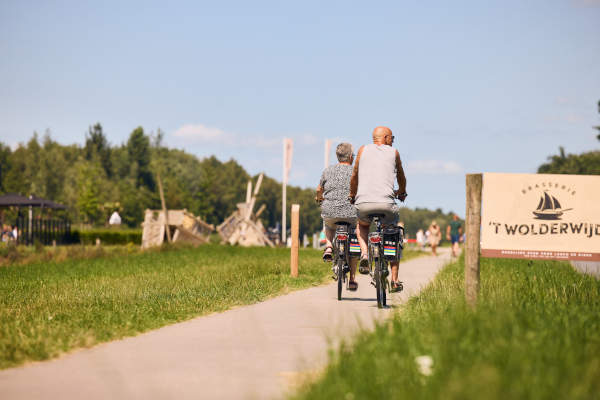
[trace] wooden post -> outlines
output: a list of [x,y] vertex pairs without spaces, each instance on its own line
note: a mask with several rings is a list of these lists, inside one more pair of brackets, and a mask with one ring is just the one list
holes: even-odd
[[167,235],[167,239],[170,244],[171,242],[171,236],[168,221],[168,212],[166,207],[166,203],[164,197],[163,188],[161,179],[160,174],[161,173],[157,172],[158,183],[159,187],[159,192],[161,200],[162,209],[165,216],[165,230]]
[[291,277],[298,277],[298,259],[299,237],[299,210],[300,206],[297,204],[293,204],[291,208]]
[[467,304],[472,307],[476,306],[480,283],[480,238],[481,216],[482,188],[482,174],[466,174],[466,243],[465,266],[465,294]]

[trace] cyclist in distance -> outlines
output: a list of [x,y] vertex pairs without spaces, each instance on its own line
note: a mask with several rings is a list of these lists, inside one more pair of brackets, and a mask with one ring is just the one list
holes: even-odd
[[[357,235],[361,251],[359,270],[361,274],[369,274],[369,268],[367,240],[371,222],[367,215],[374,214],[383,214],[382,223],[387,226],[395,226],[398,221],[398,207],[395,203],[395,197],[403,201],[406,197],[406,180],[401,161],[398,151],[392,147],[394,137],[390,128],[379,126],[374,129],[372,136],[373,143],[362,146],[358,151],[350,183],[350,192],[348,198],[356,206],[358,217]],[[391,261],[392,291],[397,291],[401,286],[398,281],[398,261]],[[398,185],[398,190],[394,191],[395,180]]]
[[[332,242],[336,229],[336,222],[347,222],[353,226],[356,225],[357,219],[356,211],[354,207],[349,201],[347,196],[350,186],[350,179],[352,172],[352,164],[354,157],[352,146],[350,143],[340,143],[336,149],[336,155],[339,163],[328,167],[323,172],[317,190],[316,200],[321,203],[321,215],[324,221],[327,242],[323,255],[323,261],[331,261],[333,252]],[[350,277],[348,287],[349,290],[356,290],[358,286],[355,280],[355,276],[357,259],[350,259]]]

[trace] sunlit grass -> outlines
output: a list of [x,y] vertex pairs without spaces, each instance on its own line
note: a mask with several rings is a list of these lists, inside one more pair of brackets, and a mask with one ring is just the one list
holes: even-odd
[[67,350],[132,335],[168,324],[239,305],[253,303],[288,290],[322,284],[331,272],[320,260],[320,252],[312,250],[300,250],[300,275],[296,280],[289,277],[289,249],[243,248],[215,245],[206,245],[195,249],[191,248],[169,251],[104,257],[95,259],[40,263],[0,268],[0,367],[4,368],[17,365],[29,360],[42,360],[53,357]]
[[[386,398],[431,399],[600,399],[600,282],[589,276],[578,274],[565,262],[483,259],[481,265],[481,291],[477,310],[471,311],[464,302],[463,258],[457,263],[448,266],[424,292],[411,300],[393,319],[379,325],[373,333],[361,335],[356,342],[344,345],[332,354],[330,364],[321,379],[303,389],[296,397],[303,399],[381,399]],[[433,363],[430,376],[422,361],[430,359]]]
[[[87,346],[135,334],[201,315],[225,310],[234,306],[254,303],[288,291],[330,282],[331,268],[321,261],[321,252],[310,249],[300,249],[299,278],[290,278],[290,249],[246,248],[216,245],[205,245],[197,248],[185,248],[169,247],[142,253],[127,246],[106,249],[81,247],[82,254],[76,253],[77,259],[58,261],[54,258],[30,264],[0,267],[0,369],[22,364],[27,361],[48,359],[74,348]],[[419,255],[406,251],[406,259]],[[68,257],[66,250],[57,254]],[[84,255],[86,249],[94,253]]]

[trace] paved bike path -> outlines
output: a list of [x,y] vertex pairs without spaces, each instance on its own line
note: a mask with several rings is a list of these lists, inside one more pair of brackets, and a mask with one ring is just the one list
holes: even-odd
[[[99,345],[93,348],[77,351],[54,360],[32,364],[0,372],[0,399],[6,399],[147,399],[257,399],[280,398],[286,394],[303,371],[317,370],[327,364],[327,351],[333,338],[351,338],[361,327],[372,328],[374,321],[389,316],[392,309],[377,310],[374,289],[366,276],[358,276],[359,290],[355,292],[344,292],[344,301],[338,303],[335,283],[299,291],[258,303],[172,325],[134,337]],[[422,257],[400,264],[400,276],[404,283],[404,292],[390,296],[387,304],[398,305],[427,284],[450,258],[448,249],[442,249],[439,257]]]

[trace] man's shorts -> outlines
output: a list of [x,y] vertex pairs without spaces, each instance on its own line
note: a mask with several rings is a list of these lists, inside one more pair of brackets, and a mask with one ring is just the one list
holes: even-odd
[[357,222],[357,218],[328,218],[324,217],[323,219],[326,227],[331,230],[336,230],[336,223],[339,222],[346,222],[350,224],[350,226],[351,226],[355,227]]
[[451,242],[452,244],[457,243],[458,243],[460,239],[460,235],[458,234],[454,235],[451,235]]
[[381,222],[385,225],[389,226],[392,225],[396,225],[398,221],[398,214],[399,208],[396,204],[390,203],[362,203],[355,205],[358,215],[358,220],[364,224],[370,224],[371,221],[368,215],[373,214],[383,214],[384,216]]

